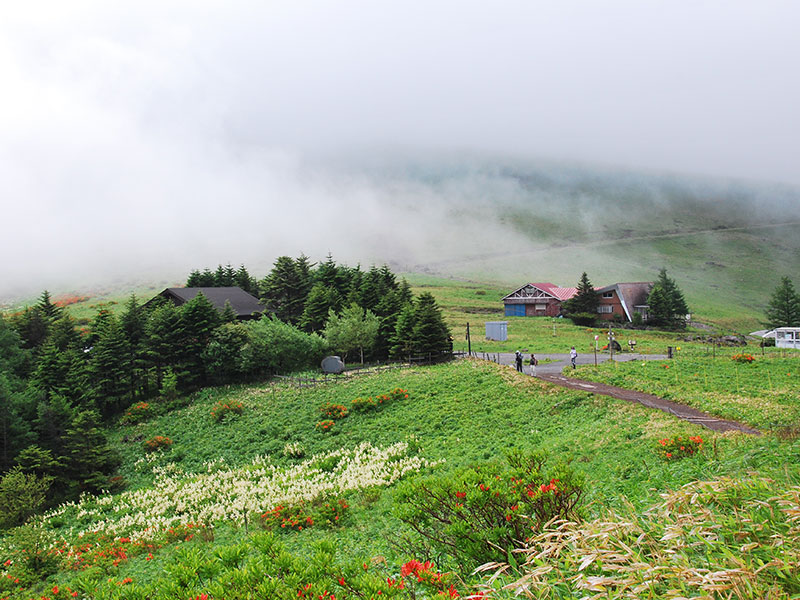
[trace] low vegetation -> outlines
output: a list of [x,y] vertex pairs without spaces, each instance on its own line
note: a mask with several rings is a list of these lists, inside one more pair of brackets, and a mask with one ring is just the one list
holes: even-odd
[[800,356],[796,353],[782,354],[779,349],[771,348],[769,354],[751,354],[729,349],[715,349],[713,355],[700,348],[693,350],[684,346],[675,359],[663,361],[633,361],[625,363],[605,363],[598,366],[581,366],[573,373],[576,377],[640,391],[685,404],[717,416],[746,423],[763,430],[780,431],[800,424],[800,399],[797,391],[800,384]]
[[[226,386],[198,391],[180,403],[109,431],[109,441],[120,452],[127,491],[83,497],[47,513],[42,520],[9,531],[0,540],[0,598],[143,598],[311,598],[512,598],[515,590],[527,589],[533,597],[569,598],[579,595],[625,598],[649,588],[651,597],[718,589],[748,599],[747,589],[789,598],[799,578],[775,540],[794,548],[792,498],[796,497],[798,440],[770,435],[715,434],[660,413],[604,397],[554,388],[490,362],[466,360],[444,365],[385,371],[305,390],[282,385]],[[703,440],[680,460],[665,458],[661,441],[698,438]],[[210,414],[216,406],[242,404],[242,413],[215,421]],[[322,436],[314,427],[324,413],[338,417],[332,430]],[[170,438],[171,446],[147,453],[141,441]],[[385,399],[366,410],[352,409],[367,398]],[[471,572],[487,560],[492,567],[477,575]],[[711,545],[706,552],[695,546],[701,538]],[[735,505],[738,521],[725,520]],[[738,479],[745,470],[760,476]]]

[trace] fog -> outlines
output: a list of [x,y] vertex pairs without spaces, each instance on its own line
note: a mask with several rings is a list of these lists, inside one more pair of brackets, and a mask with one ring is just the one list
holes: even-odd
[[[153,276],[182,279],[190,268],[244,262],[262,275],[277,255],[303,252],[317,260],[329,252],[345,263],[389,262],[399,267],[414,267],[471,252],[490,252],[503,245],[530,249],[536,242],[496,208],[509,205],[546,214],[564,191],[582,196],[579,223],[589,232],[597,221],[591,207],[610,201],[618,175],[627,200],[671,201],[665,181],[677,178],[715,201],[757,200],[775,214],[798,207],[800,143],[800,40],[795,31],[800,5],[793,2],[532,2],[286,2],[116,2],[79,1],[10,3],[0,14],[0,196],[2,204],[0,296],[80,283]],[[601,194],[596,198],[584,170],[600,174]]]

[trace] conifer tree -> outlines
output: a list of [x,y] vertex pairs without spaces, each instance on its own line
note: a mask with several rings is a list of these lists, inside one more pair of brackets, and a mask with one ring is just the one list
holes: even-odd
[[766,310],[766,325],[771,328],[782,327],[796,327],[800,326],[800,295],[796,292],[792,282],[787,276],[782,277],[780,285],[774,290]]
[[248,293],[252,295],[258,296],[258,283],[253,277],[252,278],[243,263],[234,275],[234,284]]
[[146,349],[150,362],[155,366],[157,387],[161,389],[165,370],[171,368],[180,379],[183,375],[180,371],[180,361],[182,354],[182,345],[185,337],[180,312],[173,304],[168,303],[158,307],[151,312],[146,324]]
[[133,293],[126,304],[124,311],[120,317],[120,323],[126,342],[128,353],[126,365],[128,369],[127,378],[130,384],[129,396],[132,402],[139,391],[143,391],[146,380],[145,374],[147,369],[146,336],[146,314]]
[[60,475],[66,484],[68,497],[74,497],[83,492],[96,494],[108,487],[109,475],[114,472],[121,462],[119,455],[111,448],[100,426],[99,417],[95,411],[84,410],[76,412],[63,437],[63,448],[62,457],[63,470]]
[[651,292],[648,299],[648,323],[673,328],[680,328],[685,327],[686,323],[685,317],[689,311],[683,295],[674,280],[668,277],[666,268],[662,268]]
[[565,310],[571,314],[579,314],[588,317],[596,318],[599,301],[599,297],[590,281],[586,272],[583,272],[578,284],[576,295],[563,303],[562,305]]
[[391,338],[391,357],[398,359],[408,359],[413,350],[413,340],[415,311],[413,304],[409,302],[403,306],[397,317],[393,336]]
[[60,318],[64,313],[63,308],[59,307],[52,303],[50,293],[46,290],[44,290],[41,295],[37,304],[37,308],[52,322]]
[[24,348],[36,351],[42,345],[49,334],[51,324],[50,320],[38,306],[27,307],[23,313],[14,320],[14,326],[22,341]]
[[414,352],[422,354],[436,354],[452,350],[452,342],[449,329],[445,323],[441,311],[434,298],[429,292],[421,293],[417,299],[414,312],[413,345]]
[[113,315],[105,323],[98,339],[89,354],[90,358],[90,369],[94,391],[94,395],[96,406],[104,416],[110,416],[123,408],[124,400],[130,391],[129,368],[130,353],[123,329]]
[[220,315],[210,301],[200,292],[197,296],[182,306],[180,311],[184,340],[181,346],[181,363],[183,378],[181,383],[184,388],[192,388],[205,382],[205,375],[202,355],[209,341],[214,330],[220,324]]
[[200,287],[200,283],[202,276],[199,270],[196,269],[191,271],[187,279],[186,287]]
[[215,275],[209,268],[205,268],[200,275],[198,279],[196,287],[215,287]]
[[310,289],[311,279],[310,274],[305,273],[305,265],[307,260],[302,257],[296,261],[286,255],[277,258],[272,269],[262,283],[262,300],[267,307],[272,310],[278,318],[285,322],[296,324],[300,319],[303,313],[305,300]]
[[299,327],[307,332],[318,332],[323,330],[329,313],[332,309],[335,312],[339,310],[341,306],[341,299],[335,287],[330,287],[321,282],[316,282],[312,288],[309,294],[305,304],[304,310],[299,323]]
[[229,300],[225,301],[223,312],[220,315],[220,323],[234,323],[237,321],[238,317],[236,312],[233,308]]

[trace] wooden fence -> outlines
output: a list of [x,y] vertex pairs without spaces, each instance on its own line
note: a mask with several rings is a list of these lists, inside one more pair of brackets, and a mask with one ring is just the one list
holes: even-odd
[[274,375],[275,379],[279,380],[289,385],[300,389],[311,388],[324,384],[340,382],[364,374],[411,367],[415,366],[436,364],[467,356],[465,352],[449,352],[437,354],[432,353],[408,356],[406,362],[400,363],[390,363],[374,365],[352,367],[347,369],[341,374],[322,374],[313,376],[298,376]]

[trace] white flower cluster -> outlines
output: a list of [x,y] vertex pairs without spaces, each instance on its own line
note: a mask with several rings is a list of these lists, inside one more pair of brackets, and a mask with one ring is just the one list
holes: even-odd
[[[85,497],[75,504],[75,520],[83,524],[82,531],[72,530],[77,535],[90,531],[102,531],[109,535],[142,539],[148,537],[147,531],[167,529],[176,525],[190,523],[210,524],[225,521],[241,525],[280,504],[288,504],[375,486],[389,486],[406,474],[434,464],[417,456],[406,456],[408,444],[401,442],[385,448],[374,447],[365,442],[354,449],[342,449],[323,455],[314,456],[297,465],[282,468],[271,465],[262,456],[241,468],[226,468],[218,462],[205,473],[187,475],[172,464],[152,469],[157,479],[152,487],[123,493],[115,496]],[[62,514],[69,506],[63,506],[47,516]]]

